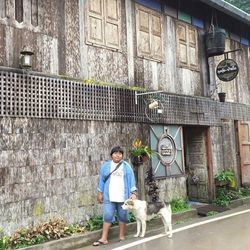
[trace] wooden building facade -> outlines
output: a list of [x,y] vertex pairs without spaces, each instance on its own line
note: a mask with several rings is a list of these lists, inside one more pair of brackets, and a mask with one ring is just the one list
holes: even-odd
[[[101,212],[96,200],[96,189],[100,164],[108,158],[111,147],[118,144],[125,148],[125,158],[130,161],[129,149],[135,139],[139,138],[159,153],[143,166],[141,178],[145,175],[147,168],[152,167],[160,189],[160,198],[168,201],[174,198],[188,198],[192,200],[211,202],[214,197],[214,175],[223,169],[233,169],[236,173],[238,185],[248,185],[250,181],[250,151],[249,147],[250,101],[250,16],[223,1],[170,0],[17,0],[1,0],[0,5],[0,208],[2,216],[0,226],[10,233],[19,227],[37,223],[56,215],[63,216],[69,223],[83,221]],[[215,28],[225,29],[225,53],[208,57],[206,42],[208,33]],[[235,78],[226,82],[217,77],[216,68],[223,59],[232,59],[237,63],[239,71]],[[28,69],[20,68],[20,52],[24,49],[34,52],[32,68]],[[162,111],[147,108],[152,100],[160,101]],[[226,92],[226,102],[218,102],[217,92]],[[144,186],[140,186],[141,195],[145,194]]]

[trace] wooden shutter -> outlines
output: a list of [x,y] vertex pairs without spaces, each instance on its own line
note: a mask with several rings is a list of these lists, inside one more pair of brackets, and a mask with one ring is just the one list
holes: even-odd
[[179,62],[183,65],[188,65],[188,37],[186,27],[185,25],[179,24],[177,30],[178,41],[179,43],[179,48],[178,52]]
[[117,48],[117,50],[120,46],[120,25],[121,27],[120,20],[120,12],[121,14],[120,7],[120,0],[106,0],[106,9],[105,36],[106,44],[108,47]]
[[197,48],[197,31],[193,28],[188,26],[189,42],[189,63],[191,67],[196,67],[198,65]]
[[162,20],[161,15],[157,12],[142,6],[136,4],[136,23],[137,45],[137,55],[143,57],[151,59],[158,60],[156,61],[162,60],[163,54],[162,56],[163,51],[162,40]]
[[188,67],[195,69],[196,69],[198,64],[197,45],[197,33],[196,29],[188,25],[181,23],[177,25],[177,40],[179,44],[178,55],[179,62],[181,66]]
[[150,33],[149,20],[150,16],[149,11],[145,8],[141,7],[143,6],[135,5],[137,6],[136,11],[136,22],[137,42],[137,50],[138,56],[150,56],[151,52],[150,45]]
[[103,0],[90,0],[88,1],[87,20],[87,41],[91,43],[103,45],[105,41],[104,40],[104,14],[103,9],[104,11],[103,4]]
[[240,122],[238,122],[239,142],[240,154],[241,172],[242,184],[245,185],[250,186],[250,122],[248,121]]
[[162,28],[161,26],[162,22],[161,17],[160,15],[152,14],[151,22],[152,26],[151,24],[152,43],[152,57],[155,59],[162,59],[162,51],[163,53],[162,46]]

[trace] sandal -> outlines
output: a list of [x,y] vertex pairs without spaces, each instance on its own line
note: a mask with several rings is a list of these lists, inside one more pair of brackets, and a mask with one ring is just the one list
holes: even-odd
[[108,241],[106,241],[104,242],[99,240],[92,243],[94,244],[91,245],[96,246],[107,245],[108,243]]

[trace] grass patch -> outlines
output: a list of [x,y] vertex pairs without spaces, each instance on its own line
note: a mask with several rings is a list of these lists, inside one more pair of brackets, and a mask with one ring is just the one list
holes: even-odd
[[177,213],[186,211],[191,210],[191,207],[187,200],[181,199],[173,199],[170,203],[171,205],[172,213]]
[[219,213],[220,212],[214,211],[209,211],[207,214],[207,216],[213,216]]

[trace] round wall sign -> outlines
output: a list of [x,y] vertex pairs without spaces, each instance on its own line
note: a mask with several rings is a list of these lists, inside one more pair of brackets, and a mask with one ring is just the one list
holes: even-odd
[[222,81],[230,81],[234,79],[237,75],[239,70],[237,63],[234,60],[230,59],[226,59],[222,61],[218,64],[216,71],[217,77]]
[[163,135],[160,139],[158,143],[158,152],[160,157],[160,161],[161,161],[163,165],[171,165],[174,161],[176,157],[176,147],[175,143],[173,139],[170,135],[164,134]]

